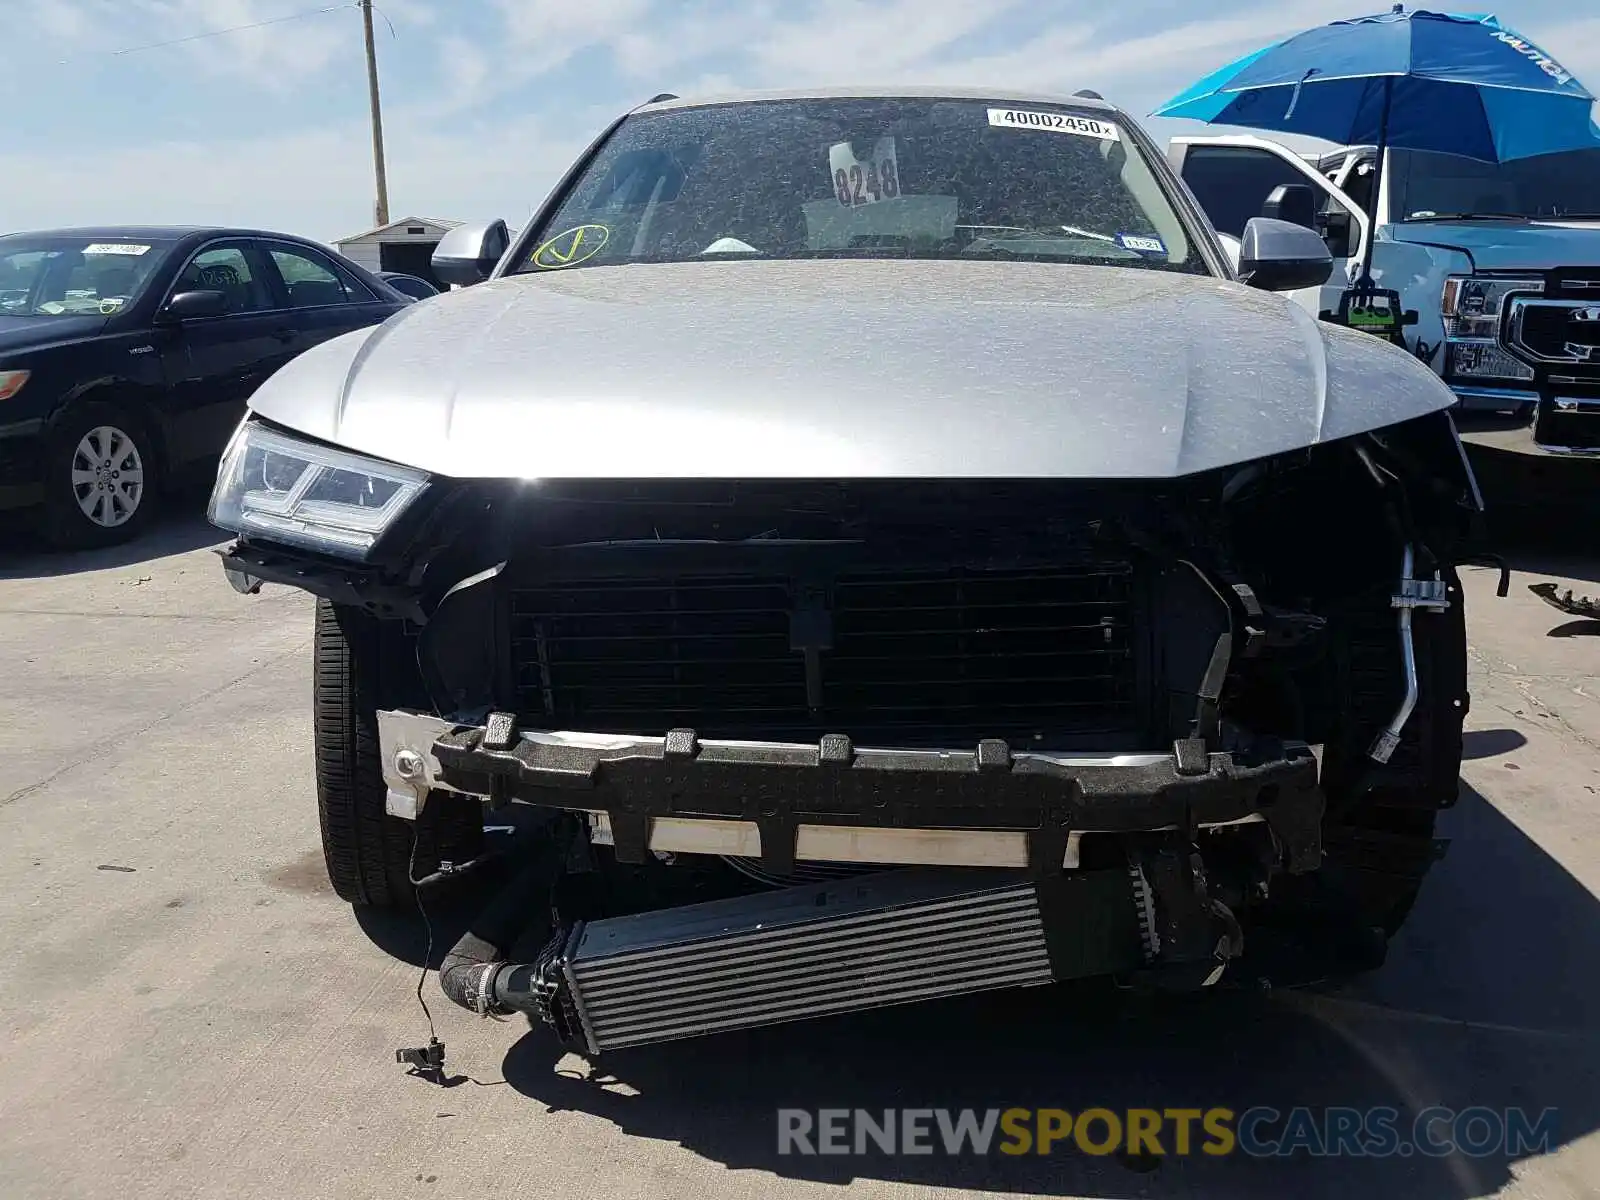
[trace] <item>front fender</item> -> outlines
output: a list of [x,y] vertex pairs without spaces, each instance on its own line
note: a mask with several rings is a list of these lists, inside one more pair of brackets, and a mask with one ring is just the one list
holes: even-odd
[[1471,274],[1475,265],[1466,253],[1449,247],[1400,242],[1379,241],[1375,244],[1373,272],[1376,283],[1399,292],[1404,309],[1418,312],[1418,324],[1407,328],[1405,335],[1407,348],[1438,375],[1444,372],[1443,348],[1445,333],[1441,309],[1444,283],[1450,275]]
[[[335,442],[350,382],[370,339],[380,329],[406,319],[419,306],[408,306],[380,325],[364,327],[319,344],[297,356],[262,383],[248,401],[249,410],[293,430],[324,441]],[[397,413],[395,419],[403,419],[403,413]]]

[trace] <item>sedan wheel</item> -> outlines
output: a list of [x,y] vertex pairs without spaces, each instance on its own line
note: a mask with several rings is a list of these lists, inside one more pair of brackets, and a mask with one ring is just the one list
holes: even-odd
[[45,446],[47,479],[43,531],[48,541],[64,549],[102,548],[137,538],[156,514],[161,496],[160,464],[145,415],[120,404],[99,402],[78,405],[58,418]]
[[144,463],[133,437],[114,425],[99,425],[86,432],[76,446],[71,469],[71,482],[77,503],[84,516],[100,528],[111,529],[124,525],[134,517],[144,497],[145,483]]

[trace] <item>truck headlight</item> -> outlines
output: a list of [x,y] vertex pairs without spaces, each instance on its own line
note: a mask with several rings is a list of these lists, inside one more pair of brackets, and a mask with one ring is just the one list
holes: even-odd
[[261,535],[275,541],[349,559],[364,559],[379,538],[422,492],[429,476],[415,469],[300,440],[248,419],[239,427],[224,454],[207,513],[211,523],[236,533]]
[[1443,290],[1441,309],[1449,333],[1463,337],[1493,338],[1497,335],[1506,300],[1514,294],[1543,293],[1544,287],[1543,279],[1481,276],[1451,276],[1446,279]]
[[1482,276],[1449,276],[1445,282],[1441,299],[1441,312],[1445,333],[1445,378],[1527,382],[1534,379],[1534,369],[1505,349],[1500,336],[1508,299],[1515,294],[1542,294],[1545,282],[1538,278]]
[[1448,378],[1529,381],[1533,380],[1535,374],[1532,368],[1511,354],[1494,341],[1447,338],[1445,373]]

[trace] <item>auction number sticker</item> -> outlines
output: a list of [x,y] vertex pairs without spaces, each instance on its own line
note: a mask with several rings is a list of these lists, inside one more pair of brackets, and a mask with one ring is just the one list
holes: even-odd
[[1072,134],[1116,142],[1120,140],[1120,132],[1115,124],[1086,117],[1057,112],[993,108],[987,111],[990,126]]
[[148,245],[139,244],[95,243],[85,247],[82,253],[86,255],[117,255],[140,256],[146,253],[152,248]]
[[855,208],[895,198],[901,195],[895,141],[891,136],[879,139],[865,159],[857,158],[851,143],[845,142],[829,147],[829,162],[836,198],[842,207]]
[[1163,255],[1167,252],[1164,242],[1159,237],[1119,233],[1116,237],[1117,244],[1128,250],[1141,253]]

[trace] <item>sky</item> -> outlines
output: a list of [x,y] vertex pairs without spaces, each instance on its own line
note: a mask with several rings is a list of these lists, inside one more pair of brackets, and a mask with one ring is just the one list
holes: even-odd
[[[380,0],[377,30],[391,215],[524,222],[569,163],[615,115],[660,93],[831,84],[971,84],[1063,92],[1092,87],[1140,118],[1191,82],[1240,54],[1311,25],[1388,7],[1343,0]],[[354,5],[302,0],[0,0],[0,232],[96,223],[223,224],[263,227],[333,241],[373,225],[372,157],[360,13]],[[1600,6],[1592,0],[1503,0],[1492,10],[1600,92]],[[1147,121],[1157,138],[1209,131],[1193,122]],[[218,36],[195,36],[259,22],[274,22]]]

